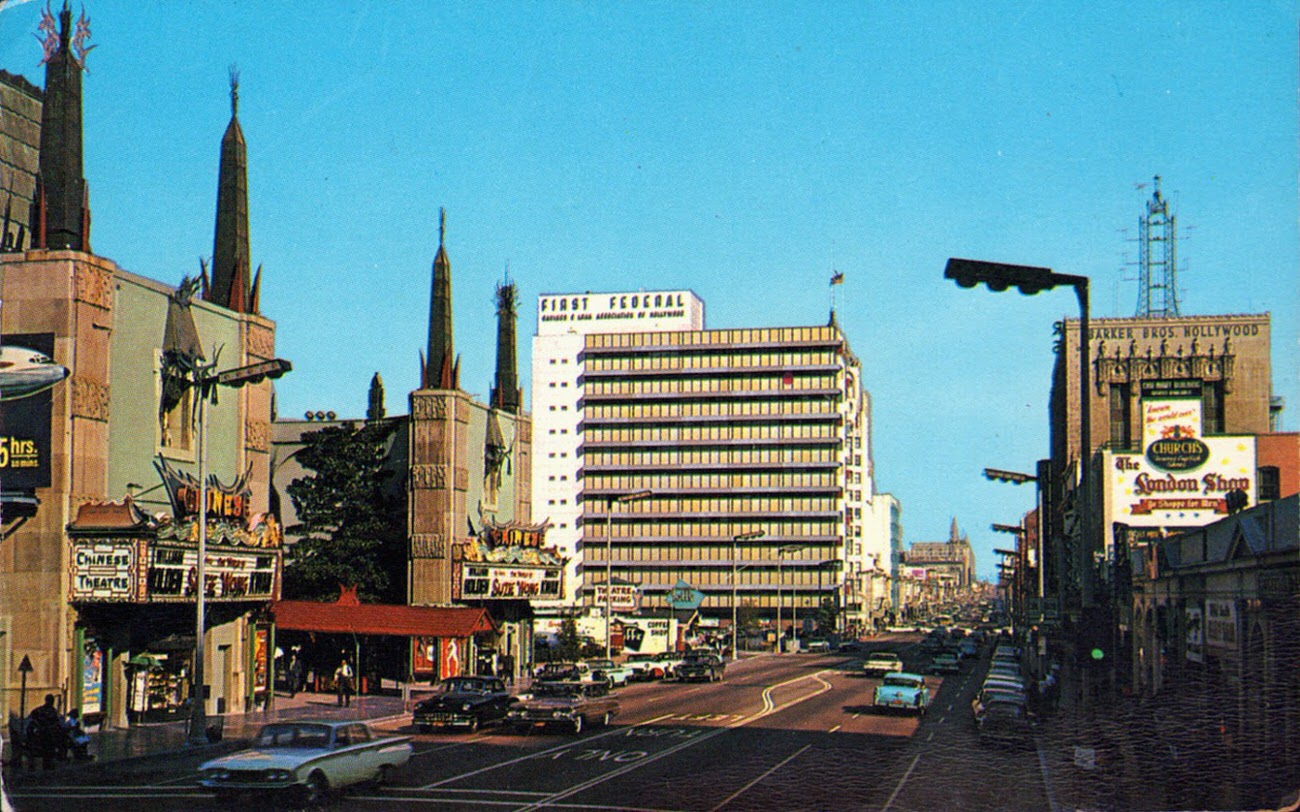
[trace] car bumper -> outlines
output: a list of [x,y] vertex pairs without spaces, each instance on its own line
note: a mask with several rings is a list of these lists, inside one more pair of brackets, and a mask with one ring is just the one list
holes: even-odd
[[413,723],[417,725],[441,727],[471,727],[475,722],[476,718],[474,714],[442,712],[431,712],[413,715]]

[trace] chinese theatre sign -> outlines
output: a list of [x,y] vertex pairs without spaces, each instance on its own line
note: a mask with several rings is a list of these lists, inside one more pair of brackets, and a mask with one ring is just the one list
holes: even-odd
[[547,525],[493,524],[488,522],[476,537],[453,548],[453,597],[458,600],[503,600],[558,599],[563,597],[563,572],[565,561],[555,549],[544,546]]
[[1109,519],[1136,527],[1175,527],[1202,526],[1228,514],[1227,495],[1233,491],[1245,492],[1249,505],[1256,502],[1256,441],[1254,436],[1202,436],[1200,400],[1193,399],[1143,400],[1143,453],[1105,453],[1103,457]]

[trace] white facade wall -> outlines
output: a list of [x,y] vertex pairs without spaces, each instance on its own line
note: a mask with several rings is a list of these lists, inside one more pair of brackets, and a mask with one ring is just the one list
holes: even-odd
[[582,389],[578,357],[586,334],[704,329],[704,302],[691,291],[641,291],[632,292],[540,294],[537,306],[537,326],[532,349],[533,485],[532,515],[535,522],[550,521],[546,542],[570,560],[565,571],[564,602],[533,602],[540,608],[577,605],[582,602],[578,519],[581,514],[580,435]]

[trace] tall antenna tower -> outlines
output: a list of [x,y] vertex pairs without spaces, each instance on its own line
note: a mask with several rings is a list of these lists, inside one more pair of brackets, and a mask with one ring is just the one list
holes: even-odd
[[1141,317],[1175,317],[1179,315],[1176,275],[1176,216],[1169,213],[1168,201],[1160,194],[1160,176],[1154,176],[1154,193],[1139,224],[1139,246],[1140,250],[1139,271],[1140,290],[1136,316]]

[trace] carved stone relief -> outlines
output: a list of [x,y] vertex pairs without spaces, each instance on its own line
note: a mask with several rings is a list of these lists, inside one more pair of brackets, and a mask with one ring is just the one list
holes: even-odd
[[109,418],[109,388],[105,385],[74,376],[71,380],[72,392],[72,416],[107,422]]
[[446,557],[446,545],[445,538],[442,534],[434,533],[419,533],[411,535],[411,558],[442,559]]

